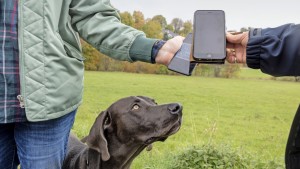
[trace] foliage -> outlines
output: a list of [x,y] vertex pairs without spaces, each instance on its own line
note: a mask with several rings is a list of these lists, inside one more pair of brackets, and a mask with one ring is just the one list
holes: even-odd
[[160,25],[162,29],[165,29],[166,25],[167,27],[167,22],[165,17],[161,15],[157,15],[153,17],[152,20],[153,21],[157,21]]
[[227,145],[215,145],[207,144],[209,145],[204,145],[200,147],[193,147],[186,150],[180,154],[175,156],[174,161],[172,164],[171,169],[269,169],[282,169],[284,168],[282,164],[277,162],[273,160],[265,162],[254,158],[254,156],[246,152],[240,150],[236,150],[232,148]]
[[146,33],[147,37],[151,37],[157,39],[161,39],[163,38],[162,29],[162,28],[159,22],[154,20],[151,20],[149,21],[143,26],[142,30]]
[[[236,77],[238,72],[239,72],[240,68],[240,65],[238,64],[227,64],[223,65],[224,69],[222,70],[221,75],[222,77],[229,78]],[[214,76],[217,77],[219,76]]]
[[126,25],[133,27],[135,25],[135,21],[134,21],[133,17],[129,12],[125,11],[125,12],[120,13],[121,21],[123,23]]
[[191,21],[187,21],[183,23],[183,28],[179,33],[180,35],[185,36],[190,33],[192,33],[193,29],[193,25]]
[[174,32],[174,28],[172,24],[168,24],[165,29],[169,30],[173,32]]
[[238,77],[238,72],[239,74],[241,65],[237,64],[226,64],[222,65],[208,64],[197,64],[199,65],[195,68],[194,73],[195,76],[215,77],[220,77],[227,78]]
[[183,27],[183,20],[179,18],[174,18],[171,23],[171,25],[172,25],[174,29],[174,33],[175,33],[179,34]]
[[142,30],[143,26],[145,25],[145,21],[143,13],[140,11],[135,11],[133,12],[134,28],[135,28],[139,30]]
[[101,54],[95,49],[84,41],[82,39],[81,43],[83,47],[83,53],[85,58],[85,62],[84,67],[85,65],[85,70],[99,70],[99,66],[101,62],[100,63],[101,58]]

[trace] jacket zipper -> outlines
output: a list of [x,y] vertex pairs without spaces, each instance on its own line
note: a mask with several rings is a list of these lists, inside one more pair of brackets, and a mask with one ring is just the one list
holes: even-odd
[[20,104],[20,108],[25,108],[24,100],[22,96],[23,95],[18,95],[17,98],[18,99]]
[[24,86],[23,84],[25,83],[24,78],[24,65],[23,67],[24,60],[22,50],[23,36],[22,27],[23,25],[22,20],[21,16],[22,18],[21,12],[22,14],[23,3],[22,5],[23,0],[18,0],[18,32],[18,36],[19,54],[19,67],[20,85],[20,95],[17,96],[18,101],[19,100],[21,109],[22,108],[25,108],[24,96]]

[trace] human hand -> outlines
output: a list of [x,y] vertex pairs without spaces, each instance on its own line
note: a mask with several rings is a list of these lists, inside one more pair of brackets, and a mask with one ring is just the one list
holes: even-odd
[[177,36],[167,41],[162,47],[159,51],[156,57],[155,61],[159,64],[163,64],[167,66],[176,53],[181,47],[184,39],[185,38],[181,36]]
[[249,37],[248,36],[249,33],[247,32],[242,32],[244,33],[234,35],[230,33],[227,33],[226,36],[227,42],[226,49],[227,55],[226,60],[230,63],[246,63],[246,49]]

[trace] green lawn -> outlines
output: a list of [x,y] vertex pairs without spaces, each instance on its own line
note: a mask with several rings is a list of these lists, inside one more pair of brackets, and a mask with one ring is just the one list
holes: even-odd
[[257,69],[253,69],[245,67],[243,67],[241,69],[240,68],[239,77],[244,78],[259,79],[271,79],[272,77],[272,76],[262,73],[261,70]]
[[[132,95],[144,95],[154,98],[158,103],[179,102],[184,106],[183,116],[183,124],[181,130],[175,135],[171,137],[163,143],[155,143],[152,152],[143,152],[135,161],[132,167],[134,169],[149,168],[164,169],[172,156],[192,145],[201,145],[210,143],[230,145],[235,148],[240,148],[246,151],[254,154],[261,159],[269,160],[276,159],[283,162],[285,146],[290,126],[295,112],[300,102],[300,83],[267,80],[251,79],[229,79],[196,77],[174,76],[119,73],[86,72],[85,77],[85,84],[84,103],[79,109],[73,130],[79,137],[83,137],[88,133],[91,126],[99,112],[106,109],[109,105],[120,98]],[[251,72],[247,75],[252,76],[256,73]]]

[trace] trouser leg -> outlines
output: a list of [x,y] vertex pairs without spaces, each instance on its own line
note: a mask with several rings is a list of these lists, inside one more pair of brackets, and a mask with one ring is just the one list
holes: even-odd
[[14,138],[14,124],[0,124],[0,169],[17,169],[19,162],[17,154],[16,145]]
[[69,133],[71,128],[73,124],[76,111],[75,111],[60,118],[52,120],[41,122],[34,122],[16,123],[15,134],[15,138],[19,157],[21,165],[21,169],[61,169],[66,152],[68,140]]

